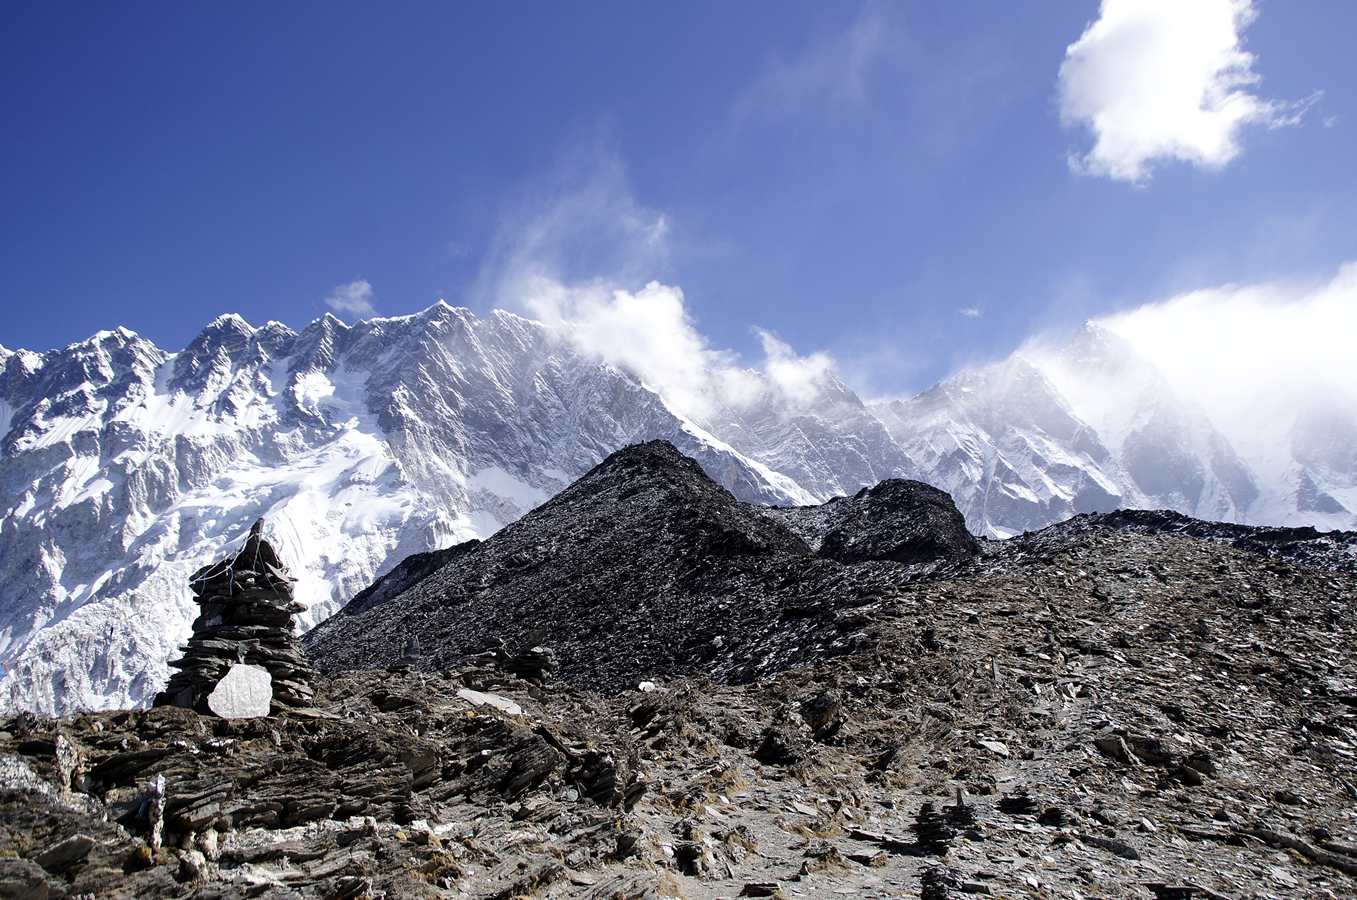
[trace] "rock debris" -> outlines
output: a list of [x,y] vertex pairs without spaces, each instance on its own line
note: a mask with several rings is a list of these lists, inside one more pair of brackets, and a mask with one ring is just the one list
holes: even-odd
[[25,715],[0,723],[0,896],[513,898],[946,897],[1347,897],[1357,894],[1357,582],[1343,560],[1354,544],[1345,536],[1296,537],[1301,546],[1213,537],[1205,525],[1158,527],[1151,516],[1088,516],[940,561],[836,560],[817,555],[814,539],[701,483],[661,446],[617,457],[536,513],[308,640],[323,668],[306,705],[279,705],[268,718],[224,719],[177,706],[86,714],[56,723]]

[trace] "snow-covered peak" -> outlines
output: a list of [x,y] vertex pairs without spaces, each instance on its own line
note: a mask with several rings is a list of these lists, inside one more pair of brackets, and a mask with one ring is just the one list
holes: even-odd
[[0,611],[0,705],[52,711],[137,703],[157,690],[194,614],[186,576],[239,538],[257,517],[269,520],[295,576],[308,627],[407,555],[490,534],[552,495],[619,446],[656,436],[671,440],[741,497],[762,502],[793,503],[812,498],[793,480],[672,414],[661,398],[628,375],[549,342],[542,324],[507,314],[476,315],[438,303],[417,316],[346,324],[326,315],[298,333],[276,323],[256,329],[237,315],[218,317],[179,352],[171,355],[126,332],[106,332],[26,366],[15,352],[0,370],[0,423],[8,433],[0,492],[0,577],[8,587]]
[[1131,479],[1143,504],[1174,508],[1203,518],[1242,521],[1259,495],[1254,475],[1200,407],[1177,392],[1154,365],[1136,352],[1126,340],[1095,323],[1088,323],[1064,345],[1030,354],[1034,361],[1067,399],[1074,411],[1097,431]]
[[234,312],[227,312],[219,315],[209,322],[202,331],[205,333],[226,331],[224,330],[235,331],[247,335],[253,333],[255,329],[243,316]]

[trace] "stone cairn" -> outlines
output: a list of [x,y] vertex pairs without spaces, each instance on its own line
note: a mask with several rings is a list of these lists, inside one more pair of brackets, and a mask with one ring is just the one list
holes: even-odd
[[230,718],[261,716],[288,707],[306,707],[312,705],[314,672],[294,633],[293,616],[304,608],[292,598],[292,581],[273,547],[262,535],[262,519],[254,524],[241,551],[195,572],[189,583],[201,608],[182,658],[169,665],[178,670],[154,702],[155,706],[173,705]]

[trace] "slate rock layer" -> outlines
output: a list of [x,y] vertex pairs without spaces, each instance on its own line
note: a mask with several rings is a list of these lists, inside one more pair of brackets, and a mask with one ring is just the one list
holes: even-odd
[[[504,643],[512,654],[546,643],[556,654],[556,677],[590,689],[614,693],[655,677],[703,674],[734,684],[805,661],[848,652],[856,640],[853,629],[836,624],[835,612],[863,604],[912,573],[897,563],[869,562],[848,566],[816,555],[794,531],[763,508],[740,502],[667,441],[653,441],[621,449],[550,501],[482,543],[452,553],[443,566],[392,595],[381,589],[324,623],[304,638],[311,656],[323,671],[385,667],[402,660],[408,634],[418,637],[422,658],[406,662],[425,669],[441,668]],[[945,494],[934,491],[922,506],[934,520],[961,526],[956,510],[936,512],[928,504],[949,505]],[[911,514],[902,506],[892,521],[903,530]],[[956,541],[950,529],[940,540]]]
[[262,520],[255,523],[241,551],[194,573],[189,582],[201,608],[182,658],[169,665],[177,670],[164,690],[155,697],[154,706],[173,705],[211,714],[208,698],[234,665],[243,663],[264,668],[272,679],[272,708],[310,706],[314,673],[295,636],[292,617],[304,608],[293,600],[290,576],[273,546],[262,536]]

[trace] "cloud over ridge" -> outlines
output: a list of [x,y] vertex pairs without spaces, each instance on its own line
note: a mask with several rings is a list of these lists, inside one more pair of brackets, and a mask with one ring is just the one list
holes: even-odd
[[1267,452],[1306,416],[1338,417],[1357,421],[1357,356],[1351,349],[1357,330],[1357,262],[1347,262],[1331,278],[1307,282],[1272,282],[1214,287],[1187,292],[1100,320],[1108,329],[1122,336],[1181,392],[1205,409],[1214,422],[1241,451],[1254,456]]
[[334,312],[357,318],[367,318],[375,315],[376,311],[373,301],[375,295],[371,285],[366,279],[358,279],[348,283],[336,286],[325,300],[326,305]]

